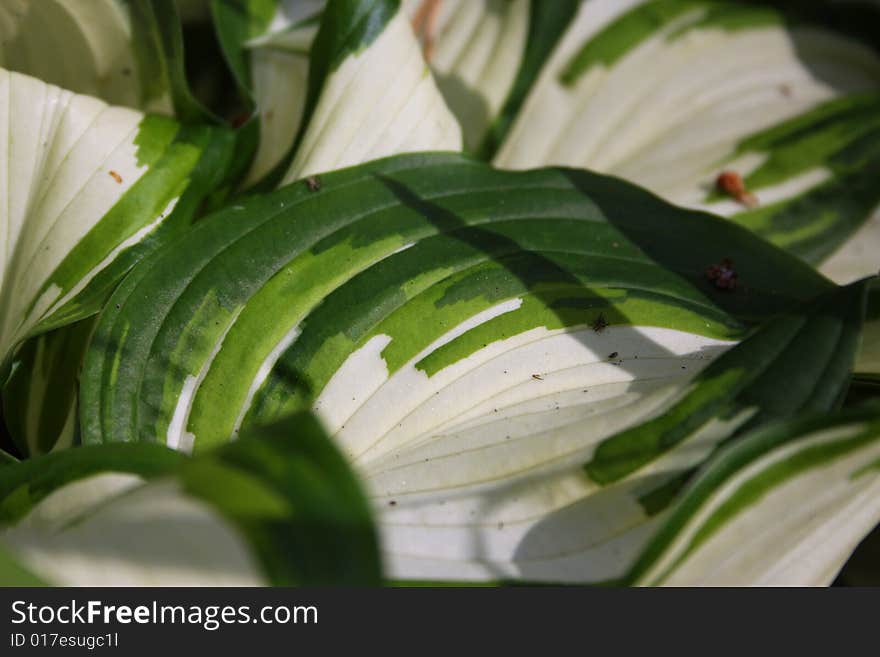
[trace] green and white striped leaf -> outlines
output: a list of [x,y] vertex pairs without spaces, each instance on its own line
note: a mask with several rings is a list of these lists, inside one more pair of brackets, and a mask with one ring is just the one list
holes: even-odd
[[[255,66],[252,55],[264,46],[270,46],[307,56],[326,0],[208,0],[215,29],[228,66],[244,96],[249,97],[255,92],[254,84]],[[284,83],[280,75],[275,82]]]
[[462,150],[461,128],[447,107],[422,56],[419,45],[398,0],[337,0],[291,5],[281,2],[236,2],[216,0],[213,14],[227,57],[240,84],[254,100],[261,132],[256,155],[244,182],[245,186],[282,184],[323,172],[398,153],[431,150]]
[[109,103],[165,114],[172,114],[171,94],[161,52],[149,29],[137,20],[140,2],[119,0],[6,0],[0,4],[0,66],[39,78],[44,81],[81,94],[98,97]]
[[815,416],[760,428],[715,456],[675,504],[666,520],[630,574],[630,579],[639,584],[704,586],[723,585],[829,585],[862,538],[880,521],[880,407],[874,405],[836,415]]
[[[622,574],[629,553],[648,537],[647,516],[637,498],[699,463],[716,444],[757,411],[784,416],[801,408],[833,405],[852,364],[864,302],[862,285],[837,291],[809,267],[728,221],[672,206],[622,181],[572,169],[506,173],[452,154],[403,155],[322,176],[320,191],[301,182],[220,212],[131,273],[103,313],[87,358],[82,382],[83,440],[89,443],[124,440],[157,441],[189,452],[225,442],[243,428],[312,407],[363,476],[378,506],[390,512],[386,527],[403,526],[396,538],[385,532],[394,576],[487,578],[499,566],[526,578],[587,580]],[[688,431],[705,441],[691,462],[676,452],[675,463],[608,492],[582,468],[604,441],[678,403],[695,409],[692,386],[704,406]],[[769,324],[770,337],[750,339],[703,383],[694,377],[746,333],[746,327],[822,293],[835,294],[819,311],[792,310],[792,317]],[[572,533],[551,531],[547,517],[583,530],[580,501],[590,495],[603,503],[588,510],[599,541],[587,557],[574,549],[570,561],[562,557]],[[757,378],[772,392],[797,371],[805,386],[784,403],[772,396],[753,399],[742,391]],[[717,289],[705,276],[706,267],[729,256],[737,265],[740,285],[734,291]],[[505,517],[513,519],[490,554],[481,554],[473,533],[496,532]],[[516,558],[538,534],[540,558]],[[405,547],[415,545],[452,554],[416,556]],[[511,571],[530,559],[540,563],[535,571]],[[650,462],[667,454],[655,449]]]
[[559,448],[546,443],[576,433],[584,444],[579,453],[559,463],[523,472],[512,471],[507,460],[526,449],[510,445],[511,440],[522,441],[529,428],[515,426],[532,420],[519,408],[514,421],[471,423],[462,431],[436,434],[367,467],[367,483],[388,505],[381,519],[383,545],[392,574],[399,578],[434,579],[520,579],[557,582],[598,582],[622,577],[663,517],[663,511],[690,477],[691,472],[736,432],[769,421],[833,408],[845,389],[856,346],[863,303],[863,284],[834,292],[769,322],[753,335],[712,362],[697,377],[652,408],[639,408],[636,403],[609,409],[613,414],[638,413],[635,425],[607,438],[598,435],[602,412],[568,418],[532,436],[532,465]]
[[127,586],[376,584],[379,577],[378,554],[368,508],[349,469],[313,418],[303,414],[277,425],[255,431],[235,444],[192,460],[158,445],[132,444],[76,448],[0,469],[0,558],[8,557],[0,568],[2,585],[18,584],[30,573],[55,585]]
[[330,0],[324,10],[320,27],[312,47],[308,94],[304,111],[304,131],[296,146],[296,153],[280,184],[285,184],[304,177],[399,153],[436,150],[460,151],[462,147],[461,128],[447,107],[421,54],[419,44],[397,0]]
[[[77,93],[100,98],[108,103],[159,114],[174,115],[185,121],[212,121],[210,115],[193,96],[186,79],[181,26],[178,13],[179,0],[8,0],[0,5],[0,67],[26,74]],[[45,47],[46,43],[63,44],[63,47]]]
[[95,324],[94,319],[87,319],[37,336],[27,341],[17,353],[12,368],[12,373],[2,393],[2,401],[6,426],[20,454],[31,456],[69,447],[78,442],[78,397],[79,377],[86,349]]
[[462,126],[465,149],[488,157],[494,151],[516,114],[545,61],[577,11],[580,0],[556,0],[552,2],[537,0],[404,0],[404,7],[422,44],[423,52],[433,71],[439,87],[452,111]]
[[421,41],[423,52],[434,73],[439,87],[451,110],[462,126],[464,145],[470,152],[477,149],[512,88],[526,49],[529,31],[531,2],[527,0],[406,0],[404,6]]
[[77,95],[33,78],[0,69],[0,197],[6,200],[0,218],[0,373],[16,345],[32,334],[68,323],[95,313],[121,275],[177,227],[187,224],[201,201],[223,175],[233,142],[230,132],[207,127],[183,128],[172,120],[106,104],[95,98]]
[[[494,160],[499,167],[519,169],[549,164],[584,167],[617,175],[644,186],[674,202],[728,216],[810,262],[829,260],[827,272],[844,283],[877,272],[878,218],[869,222],[880,202],[880,56],[875,45],[863,39],[859,29],[880,20],[880,7],[838,7],[815,11],[815,5],[789,3],[784,10],[760,4],[711,0],[586,0],[544,68]],[[750,209],[715,190],[715,178],[724,170],[738,173],[761,206]]]
[[259,130],[259,139],[255,155],[243,183],[247,187],[254,185],[289,160],[301,125],[307,97],[311,46],[317,31],[323,2],[290,2],[250,0],[215,0],[212,4],[214,24],[230,68],[243,95],[255,109]]

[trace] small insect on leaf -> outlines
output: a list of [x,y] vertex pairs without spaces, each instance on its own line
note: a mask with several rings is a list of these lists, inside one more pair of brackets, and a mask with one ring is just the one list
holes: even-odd
[[728,195],[747,208],[754,208],[759,204],[756,196],[747,190],[744,182],[741,176],[737,172],[727,170],[721,172],[716,179],[715,183],[716,187],[719,191]]
[[320,179],[316,176],[311,176],[306,179],[306,184],[308,188],[311,192],[316,192],[320,190],[322,185]]
[[120,174],[113,170],[109,170],[109,174],[118,184],[122,184],[123,180]]
[[609,324],[605,318],[603,313],[600,313],[591,325],[592,330],[598,333],[602,332]]
[[719,264],[714,264],[707,268],[705,272],[706,278],[714,283],[715,287],[719,289],[732,291],[736,288],[737,280],[737,273],[731,260],[725,257]]
[[542,381],[544,377],[539,374],[532,374],[531,377],[535,380]]
[[616,351],[609,354],[608,359],[613,359],[617,357],[618,356],[618,352]]

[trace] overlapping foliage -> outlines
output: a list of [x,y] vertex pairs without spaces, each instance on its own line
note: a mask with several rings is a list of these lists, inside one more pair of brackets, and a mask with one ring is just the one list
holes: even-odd
[[[880,18],[876,5],[705,0],[329,0],[219,0],[187,6],[185,28],[172,1],[101,0],[103,21],[94,24],[80,2],[15,0],[0,15],[3,190],[0,343],[7,452],[0,470],[0,572],[7,583],[286,584],[456,581],[660,584],[829,584],[862,538],[880,521],[880,411],[877,407],[880,222],[880,46],[865,25]],[[83,66],[69,67],[32,47],[38,25],[82,54]],[[215,36],[207,53],[186,51],[204,29]],[[739,180],[739,191],[715,185],[721,173]]]

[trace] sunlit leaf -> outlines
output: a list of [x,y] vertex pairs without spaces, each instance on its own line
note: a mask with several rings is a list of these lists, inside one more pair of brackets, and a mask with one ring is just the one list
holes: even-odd
[[188,224],[202,199],[222,177],[233,141],[228,132],[204,126],[182,127],[172,120],[106,104],[95,98],[77,95],[28,76],[0,70],[0,181],[0,196],[6,200],[0,219],[0,376],[13,348],[27,336],[95,314],[116,282],[129,267],[179,227]]
[[234,2],[219,0],[215,3],[215,21],[238,80],[254,99],[261,132],[258,150],[245,184],[288,182],[322,172],[398,153],[429,150],[462,150],[461,129],[439,92],[407,18],[398,0],[332,0],[321,10],[322,2],[291,6],[277,2]]
[[[207,219],[187,236],[135,271],[117,291],[100,321],[82,379],[84,441],[157,440],[187,452],[226,442],[239,431],[304,408],[315,408],[387,517],[383,530],[395,577],[485,577],[497,567],[519,576],[583,581],[617,574],[652,527],[638,498],[694,467],[755,412],[784,417],[802,408],[829,408],[837,401],[853,360],[864,306],[863,284],[838,291],[799,261],[724,220],[674,207],[619,180],[571,170],[502,172],[456,155],[400,156],[321,176],[320,191],[300,182]],[[631,483],[607,492],[609,480],[582,466],[615,450],[606,440],[677,405],[699,409],[661,449],[648,452]],[[706,267],[730,257],[737,265],[737,288],[719,288],[706,276]],[[720,355],[746,333],[750,322],[765,319],[791,308],[734,351]],[[580,546],[593,535],[597,550],[580,550],[568,561],[554,556],[573,538],[575,526]],[[783,403],[774,393],[795,372],[804,384]],[[496,532],[489,554],[474,554],[478,532]],[[518,570],[536,549],[540,568]],[[830,295],[800,309],[799,302],[823,293]],[[556,512],[565,530],[554,533]],[[578,502],[595,495],[587,511]],[[759,384],[771,392],[749,394]]]
[[[815,3],[787,3],[784,10],[765,4],[710,0],[586,0],[541,74],[494,160],[501,167],[528,168],[543,164],[585,167],[617,175],[647,187],[673,202],[706,209],[729,217],[810,262],[819,263],[831,257],[826,271],[839,281],[848,282],[877,272],[878,228],[870,220],[880,201],[880,53],[865,26],[880,20],[880,8],[840,5],[823,13]],[[716,179],[725,172],[742,180],[741,188],[716,189]]]
[[672,508],[669,518],[645,551],[630,576],[644,584],[687,585],[829,585],[858,543],[880,521],[880,408],[876,405],[838,415],[811,417],[760,428],[715,457]]

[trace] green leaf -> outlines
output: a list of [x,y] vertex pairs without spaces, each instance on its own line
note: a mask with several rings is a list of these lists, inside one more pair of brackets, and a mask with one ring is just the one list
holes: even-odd
[[224,177],[235,139],[228,131],[202,126],[182,127],[172,120],[106,104],[94,98],[77,95],[26,76],[0,70],[0,178],[0,195],[7,200],[0,220],[0,381],[5,380],[4,370],[16,345],[28,336],[94,315],[125,271],[174,232],[189,223],[205,195]]
[[[874,212],[880,202],[880,188],[874,183],[880,173],[880,56],[877,39],[866,41],[859,26],[878,22],[880,8],[842,6],[821,10],[808,3],[788,3],[785,7],[718,0],[645,0],[623,3],[612,0],[587,0],[547,62],[493,162],[500,167],[519,169],[548,164],[585,167],[627,178],[677,203],[728,216],[815,265],[828,259],[827,273],[840,283],[877,273],[878,227]],[[750,197],[721,194],[714,186],[723,170],[739,174],[758,207],[749,209]]]
[[[335,452],[314,417],[302,414],[270,427],[259,428],[220,450],[191,459],[159,445],[125,444],[75,448],[0,469],[0,549],[27,570],[56,585],[281,585],[374,584],[378,582],[378,554],[368,509],[345,461]],[[3,570],[3,585],[9,585],[16,572]]]
[[158,80],[163,80],[168,87],[176,117],[185,122],[217,122],[214,116],[194,97],[186,77],[182,28],[175,0],[124,0],[130,15],[132,30],[136,37],[135,46],[139,47],[137,53],[142,61],[149,61],[152,66],[144,77],[146,84],[156,84]]
[[[585,452],[583,469],[573,466],[550,475],[527,478],[518,485],[495,486],[448,500],[448,491],[437,491],[433,508],[422,499],[422,505],[386,514],[384,545],[397,554],[388,561],[402,577],[491,577],[491,573],[538,581],[601,582],[621,578],[696,468],[721,446],[751,428],[767,422],[835,408],[846,387],[857,341],[864,296],[864,283],[833,291],[765,323],[748,338],[713,361],[698,376],[662,404],[645,410],[633,427],[593,443],[591,452]],[[390,474],[407,484],[407,493],[430,487],[437,475],[430,472],[441,449],[424,443],[421,452],[431,451],[432,463],[420,463],[418,448],[407,451],[404,464],[386,464],[387,472],[370,477],[380,482]],[[502,468],[483,451],[469,457],[482,464],[481,476]],[[585,422],[576,426],[581,433],[593,428]],[[543,440],[557,436],[546,431]],[[445,468],[452,468],[447,454]]]
[[536,81],[545,62],[575,16],[580,5],[580,0],[560,0],[551,4],[537,0],[531,0],[527,40],[518,71],[504,103],[497,115],[493,117],[490,129],[485,135],[478,151],[481,158],[491,159],[499,148],[528,95],[529,90]]
[[[682,398],[652,421],[602,441],[585,470],[594,481],[605,484],[619,480],[679,445],[687,455],[682,469],[701,462],[717,443],[739,429],[745,430],[772,421],[805,413],[831,410],[838,405],[845,391],[859,341],[864,313],[866,282],[861,282],[828,293],[804,307],[794,309],[770,320],[748,339],[716,360],[700,374]],[[692,446],[687,442],[696,440],[699,444]]]
[[876,378],[880,383],[880,281],[874,280],[869,287],[866,306],[865,328],[863,333],[863,337],[856,363],[854,368],[857,373],[863,376]]
[[323,3],[308,2],[282,6],[275,0],[214,0],[212,7],[214,25],[230,69],[248,106],[257,113],[244,129],[259,130],[258,145],[252,162],[243,183],[246,187],[256,184],[285,161],[289,163],[296,137],[301,126],[306,100],[311,48],[318,26],[313,14]]
[[79,376],[85,353],[95,322],[91,318],[41,335],[27,341],[17,353],[10,378],[2,392],[2,399],[6,425],[19,452],[24,455],[35,455],[69,447],[78,441],[78,396]]
[[202,21],[210,17],[211,4],[211,0],[175,0],[175,4],[180,19],[183,24],[193,23]]
[[215,21],[227,58],[240,86],[256,105],[255,123],[260,129],[259,147],[243,185],[264,190],[318,173],[397,153],[427,150],[461,150],[461,129],[447,107],[420,53],[420,48],[398,0],[332,0],[320,11],[321,1],[294,6],[256,0],[217,0],[214,4]]
[[[114,444],[100,447],[75,448],[24,460],[12,466],[2,468],[0,475],[0,523],[4,526],[17,524],[49,497],[69,485],[109,473],[114,475],[107,480],[112,489],[117,479],[124,485],[170,474],[184,462],[185,456],[157,445]],[[72,510],[78,511],[104,499],[101,494],[83,497],[59,495],[55,506],[61,519]],[[93,489],[99,494],[105,486],[101,485],[84,487],[86,491]]]
[[7,587],[36,587],[45,586],[44,582],[20,564],[18,560],[11,555],[4,549],[0,547],[0,582]]
[[245,98],[249,98],[252,84],[248,51],[244,46],[247,41],[266,32],[278,11],[279,0],[212,0],[210,4],[212,17],[216,32],[228,66],[234,77],[241,93]]
[[[401,514],[399,542],[433,546],[450,554],[410,561],[393,575],[430,579],[455,573],[483,577],[499,563],[509,564],[534,524],[538,536],[554,535],[544,518],[583,518],[578,502],[593,495],[622,509],[618,517],[604,508],[597,535],[626,534],[632,520],[643,541],[650,530],[638,498],[684,468],[661,471],[619,494],[589,480],[583,467],[599,443],[662,412],[696,385],[694,377],[747,333],[749,327],[834,288],[810,268],[740,227],[707,214],[680,209],[622,181],[582,171],[552,169],[507,173],[452,154],[420,154],[386,159],[321,176],[320,191],[301,182],[218,213],[133,271],[108,303],[87,356],[81,389],[84,442],[158,441],[189,452],[224,443],[239,431],[308,407],[316,410],[339,446],[366,479],[369,492],[388,514]],[[815,403],[834,403],[833,388],[849,377],[832,363],[851,363],[863,301],[855,288],[839,292],[827,335],[839,336],[803,353],[802,339],[788,357],[805,379],[825,369],[828,390]],[[601,578],[626,566],[621,550],[635,539],[603,542],[588,569],[583,558],[553,563],[556,548],[581,556],[582,536],[567,531],[536,549],[542,556],[530,577]],[[719,289],[706,277],[706,267],[732,258],[739,275],[737,289]],[[492,554],[474,555],[470,532],[477,523],[501,541]],[[433,533],[409,517],[425,518]]]
[[[13,464],[20,461],[4,449],[0,448],[0,467]],[[4,438],[4,447],[5,445],[5,437],[1,435],[0,436]],[[0,420],[2,420],[2,416],[0,416]]]
[[858,543],[880,521],[880,407],[873,405],[835,415],[812,416],[759,428],[714,457],[674,506],[666,522],[651,541],[627,579],[639,584],[694,585],[829,585]]
[[[848,382],[863,304],[863,284],[830,293],[769,323],[719,357],[676,394],[650,406],[650,398],[608,409],[612,415],[638,414],[623,420],[634,425],[604,439],[597,433],[608,430],[607,412],[565,419],[549,430],[537,430],[525,409],[500,428],[488,421],[466,425],[466,431],[440,432],[367,466],[368,486],[396,502],[380,519],[388,564],[395,576],[422,579],[490,579],[503,577],[542,582],[601,582],[623,576],[695,469],[736,434],[764,422],[834,408]],[[560,462],[550,460],[561,441],[575,434],[585,448]],[[531,456],[509,441],[533,440]]]

